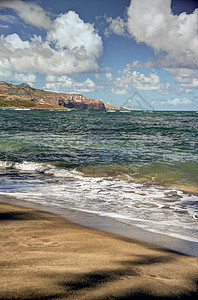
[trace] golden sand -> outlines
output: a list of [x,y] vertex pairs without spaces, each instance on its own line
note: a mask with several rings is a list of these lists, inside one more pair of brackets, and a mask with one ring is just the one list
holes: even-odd
[[0,204],[0,299],[146,299],[189,299],[197,296],[198,262],[198,258],[177,254],[158,246],[129,239],[123,237],[84,227],[73,224],[58,216],[28,208],[4,204]]

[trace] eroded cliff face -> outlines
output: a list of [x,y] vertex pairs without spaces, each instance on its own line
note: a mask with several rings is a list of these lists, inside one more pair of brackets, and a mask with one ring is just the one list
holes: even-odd
[[87,110],[105,110],[105,106],[102,100],[96,99],[91,99],[80,94],[71,94],[51,92],[37,89],[33,88],[28,85],[24,83],[19,85],[14,85],[4,82],[0,82],[0,97],[8,101],[14,98],[20,100],[31,100],[35,103],[40,103],[38,104],[46,103],[72,109]]
[[111,104],[106,104],[105,107],[106,110],[109,111],[107,110],[119,111],[119,108]]
[[63,106],[69,108],[79,109],[86,110],[105,110],[105,106],[103,102],[101,100],[97,99],[91,99],[86,97],[82,95],[75,95],[69,96],[68,94],[65,98],[65,94],[57,99],[58,101],[57,105]]
[[134,110],[129,108],[122,106],[120,107],[120,111],[132,111]]

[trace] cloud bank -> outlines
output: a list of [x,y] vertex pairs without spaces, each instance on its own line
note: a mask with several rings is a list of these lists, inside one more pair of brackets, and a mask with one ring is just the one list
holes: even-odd
[[131,35],[135,38],[137,42],[143,42],[152,47],[159,58],[158,63],[158,67],[173,67],[194,68],[198,68],[198,35],[197,31],[198,21],[198,8],[191,14],[182,13],[178,16],[171,13],[171,0],[132,0],[128,10],[128,29]]
[[198,70],[194,69],[178,68],[176,69],[169,69],[170,72],[173,76],[175,80],[175,82],[179,83],[182,87],[189,89],[191,89],[198,88]]
[[163,87],[162,86],[159,76],[155,72],[149,73],[151,74],[146,75],[137,71],[131,71],[131,66],[129,63],[124,70],[121,72],[120,70],[120,76],[115,78],[114,81],[111,77],[111,80],[113,80],[113,85],[114,85],[111,91],[116,94],[118,94],[122,95],[130,93],[134,88],[138,90],[150,91],[153,90],[158,90]]
[[191,103],[193,102],[189,99],[185,98],[175,98],[171,100],[170,98],[167,102],[167,103],[175,106],[182,105],[186,105]]
[[75,91],[81,92],[79,93],[91,92],[95,91],[95,83],[91,80],[88,78],[83,82],[78,82],[72,78],[68,76],[60,76],[48,75],[46,78],[46,82],[45,87],[46,89],[56,91],[56,92],[65,91],[72,93],[75,93]]
[[26,2],[19,0],[1,0],[0,3],[0,9],[9,8],[13,9],[18,15],[21,18],[25,21],[25,23],[33,25],[37,27],[44,28],[50,28],[51,24],[51,20],[50,19],[47,15],[46,11],[41,8],[40,6],[35,3],[31,2]]
[[[20,72],[37,72],[41,74],[53,74],[62,75],[72,73],[95,72],[100,71],[100,58],[103,53],[103,43],[101,38],[95,30],[93,25],[85,22],[73,11],[68,11],[70,12],[58,16],[50,25],[50,28],[47,32],[46,38],[44,39],[40,36],[35,35],[28,40],[23,41],[18,34],[14,33],[6,36],[2,35],[0,37],[0,54],[1,64],[3,68],[7,68],[8,62],[13,71]],[[20,3],[23,1],[11,1],[13,9],[15,3]],[[1,6],[5,2],[1,1]],[[4,63],[7,65],[4,67]]]

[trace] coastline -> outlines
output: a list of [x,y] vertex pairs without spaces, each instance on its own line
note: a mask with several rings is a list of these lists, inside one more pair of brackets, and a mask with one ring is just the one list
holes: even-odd
[[197,258],[179,254],[156,245],[140,241],[74,224],[54,214],[25,207],[2,203],[3,197],[6,203],[12,199],[8,197],[1,196],[0,212],[1,216],[1,248],[0,299],[130,299],[171,299],[191,299],[197,295],[197,288],[196,284],[198,277]]
[[148,231],[117,221],[108,217],[104,217],[93,214],[90,213],[66,208],[45,206],[37,203],[23,201],[11,196],[0,195],[0,203],[4,203],[24,207],[55,214],[74,224],[97,230],[105,232],[112,234],[116,234],[122,237],[132,239],[137,241],[151,244],[162,247],[174,252],[185,255],[196,257],[198,257],[198,242],[186,240],[180,238],[174,237],[160,233]]

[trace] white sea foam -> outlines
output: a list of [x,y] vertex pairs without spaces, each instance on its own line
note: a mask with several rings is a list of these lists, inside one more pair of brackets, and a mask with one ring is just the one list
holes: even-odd
[[[198,201],[197,195],[188,195],[175,189],[166,188],[162,186],[141,183],[133,181],[130,176],[122,178],[118,176],[96,177],[87,176],[75,169],[70,170],[59,168],[50,164],[25,162],[21,163],[5,162],[0,161],[0,167],[14,169],[21,171],[21,175],[24,179],[20,181],[14,179],[12,176],[4,178],[3,188],[1,190],[0,194],[11,194],[19,199],[41,204],[45,206],[55,206],[93,213],[102,216],[107,216],[118,220],[127,224],[152,231],[164,233],[174,236],[178,236],[190,240],[198,240],[198,231],[197,206],[193,205]],[[22,173],[25,172],[33,174],[30,179]]]
[[34,171],[41,172],[47,168],[49,166],[45,164],[36,163],[32,162],[27,162],[25,161],[21,163],[10,161],[0,161],[0,167],[3,168],[10,168],[19,170],[24,171]]
[[6,168],[15,169],[20,171],[29,172],[36,172],[48,175],[52,175],[55,177],[69,178],[73,178],[73,177],[77,179],[82,178],[82,173],[78,171],[74,170],[76,169],[70,170],[58,168],[50,164],[42,163],[30,162],[24,161],[20,163],[19,162],[7,161],[0,161],[0,168]]

